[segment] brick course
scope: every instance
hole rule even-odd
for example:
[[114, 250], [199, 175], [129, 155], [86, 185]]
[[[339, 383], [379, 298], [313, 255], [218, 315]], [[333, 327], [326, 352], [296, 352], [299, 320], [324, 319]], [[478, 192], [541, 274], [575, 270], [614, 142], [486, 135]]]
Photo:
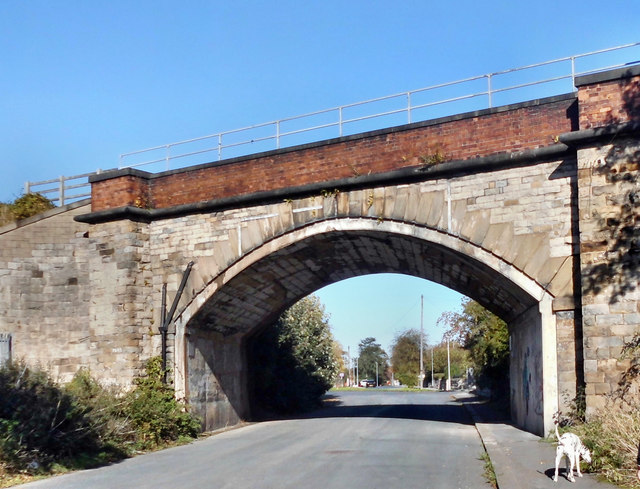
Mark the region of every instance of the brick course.
[[574, 98], [562, 98], [505, 110], [488, 111], [438, 123], [410, 125], [391, 132], [378, 131], [372, 135], [346, 138], [326, 143], [306, 145], [299, 149], [289, 149], [269, 153], [264, 156], [238, 159], [231, 164], [213, 164], [197, 169], [159, 174], [151, 178], [127, 176], [97, 181], [92, 184], [92, 210], [98, 211], [130, 205], [137, 201], [144, 207], [163, 208], [179, 205], [284, 188], [363, 175], [387, 172], [401, 168], [421, 166], [428, 157], [438, 154], [447, 161], [464, 160], [502, 153], [509, 153], [550, 146], [558, 135], [572, 130], [576, 122], [572, 107], [575, 102]]

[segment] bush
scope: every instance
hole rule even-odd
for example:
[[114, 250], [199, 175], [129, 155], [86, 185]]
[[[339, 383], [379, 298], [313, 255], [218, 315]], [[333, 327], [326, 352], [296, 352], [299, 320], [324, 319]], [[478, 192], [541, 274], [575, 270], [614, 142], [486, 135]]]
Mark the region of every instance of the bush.
[[410, 373], [398, 373], [396, 376], [397, 379], [401, 384], [411, 388], [418, 386], [418, 376], [414, 374]]
[[140, 448], [152, 448], [166, 442], [175, 441], [183, 437], [196, 437], [201, 430], [201, 422], [187, 411], [184, 405], [175, 399], [173, 388], [162, 382], [165, 374], [162, 368], [160, 357], [153, 357], [146, 363], [146, 375], [135, 380], [136, 388], [128, 394], [125, 400], [123, 412], [130, 421], [136, 432], [137, 436], [136, 444]]
[[24, 219], [56, 207], [48, 198], [36, 193], [29, 193], [18, 198], [9, 206], [11, 214], [15, 220]]
[[175, 400], [173, 389], [162, 383], [163, 375], [160, 358], [153, 358], [147, 362], [146, 375], [135, 380], [136, 388], [124, 395], [114, 388], [105, 388], [92, 378], [87, 370], [80, 370], [69, 384], [61, 388], [44, 372], [29, 368], [21, 363], [9, 364], [0, 369], [0, 464], [12, 471], [28, 471], [47, 470], [55, 463], [77, 467], [77, 460], [85, 460], [81, 466], [85, 467], [125, 457], [135, 450], [152, 448], [187, 437], [196, 437], [200, 430], [200, 422], [188, 413], [183, 405]]
[[13, 363], [0, 370], [0, 457], [8, 467], [16, 470], [46, 468], [55, 462], [80, 452], [94, 451], [100, 446], [99, 436], [86, 416], [86, 411], [68, 394], [59, 388], [45, 372], [30, 369], [22, 363]]
[[93, 429], [98, 434], [102, 447], [117, 457], [126, 456], [128, 450], [135, 444], [136, 436], [135, 430], [124, 412], [125, 401], [118, 387], [105, 388], [92, 377], [87, 369], [80, 369], [75, 375], [71, 382], [64, 387], [65, 391], [75, 399], [77, 403], [81, 406]]

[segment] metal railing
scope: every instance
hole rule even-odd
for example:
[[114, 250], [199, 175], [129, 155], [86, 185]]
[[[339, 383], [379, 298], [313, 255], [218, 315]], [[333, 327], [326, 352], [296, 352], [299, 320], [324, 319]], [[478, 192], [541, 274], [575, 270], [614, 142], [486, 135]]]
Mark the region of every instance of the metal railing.
[[[563, 93], [557, 86], [559, 82], [567, 82], [566, 93], [575, 90], [575, 77], [583, 75], [640, 63], [640, 51], [636, 62], [599, 65], [578, 71], [576, 65], [578, 61], [640, 46], [639, 42], [501, 71], [340, 106], [273, 121], [121, 154], [119, 168], [145, 166], [163, 164], [165, 170], [173, 169], [171, 163], [178, 163], [174, 168], [274, 149], [361, 132], [362, 130], [350, 130], [356, 123], [402, 115], [402, 120], [394, 119], [397, 124], [417, 122], [462, 112], [459, 103], [481, 98], [485, 99], [485, 104], [470, 106], [470, 110], [494, 107], [496, 98], [502, 94], [542, 86], [552, 86], [553, 94]], [[426, 101], [420, 99], [431, 93], [450, 93], [461, 87], [462, 93]], [[542, 78], [527, 79], [527, 72], [535, 75], [536, 71], [543, 73]], [[393, 124], [369, 125], [366, 130], [379, 129]], [[499, 86], [500, 81], [511, 78], [517, 80], [506, 86]], [[424, 110], [439, 108], [447, 104], [454, 109], [448, 112], [440, 110]], [[291, 137], [313, 133], [321, 137], [295, 138]], [[530, 99], [549, 95], [544, 92], [540, 95], [528, 92]], [[365, 108], [365, 112], [352, 116], [348, 112]], [[479, 85], [478, 89], [466, 92], [464, 87], [475, 87]], [[376, 111], [375, 106], [386, 105], [390, 107]], [[560, 65], [566, 65], [558, 72], [553, 70]], [[335, 128], [332, 134], [322, 130]], [[399, 100], [403, 102], [398, 106], [392, 105]], [[319, 123], [304, 123], [320, 119]], [[373, 107], [373, 111], [367, 112], [366, 107]], [[270, 142], [271, 146], [264, 146], [264, 142]], [[519, 102], [528, 99], [520, 97]]]
[[[121, 154], [119, 168], [148, 166], [151, 171], [170, 170], [173, 162], [177, 168], [270, 150], [408, 123], [416, 122], [538, 98], [575, 91], [575, 77], [622, 67], [640, 64], [640, 42], [624, 45], [487, 74], [376, 98], [228, 131]], [[35, 182], [25, 182], [25, 193], [37, 192], [46, 196], [59, 205], [90, 197], [90, 185], [87, 178], [95, 173], [86, 174]], [[627, 58], [635, 56], [636, 60], [629, 62], [602, 62], [598, 58], [626, 50]], [[595, 63], [579, 71], [577, 62]], [[85, 192], [73, 194], [69, 192], [80, 189]], [[55, 187], [39, 188], [56, 183]], [[83, 180], [72, 184], [66, 182]]]
[[[24, 190], [25, 194], [32, 193], [37, 193], [46, 197], [54, 203], [60, 206], [86, 198], [91, 197], [91, 187], [88, 178], [96, 173], [102, 172], [99, 170], [96, 172], [88, 173], [69, 177], [61, 176], [59, 178], [35, 182], [26, 182]], [[66, 182], [74, 182], [70, 184]]]

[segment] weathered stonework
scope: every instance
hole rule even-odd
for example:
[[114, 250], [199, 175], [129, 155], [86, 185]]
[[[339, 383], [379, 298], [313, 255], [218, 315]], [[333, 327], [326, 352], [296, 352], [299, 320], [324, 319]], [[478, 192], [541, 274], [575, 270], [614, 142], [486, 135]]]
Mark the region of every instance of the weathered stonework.
[[80, 367], [88, 368], [97, 377], [126, 387], [141, 370], [141, 358], [147, 358], [157, 351], [149, 337], [158, 333], [152, 328], [153, 306], [151, 296], [152, 271], [149, 266], [147, 226], [127, 221], [119, 221], [96, 228], [74, 221], [72, 217], [88, 212], [90, 203], [85, 202], [50, 211], [41, 216], [0, 229], [0, 291], [2, 295], [0, 317], [0, 330], [12, 334], [13, 358], [46, 367], [59, 381], [69, 381]]
[[637, 286], [640, 275], [640, 232], [638, 227], [640, 199], [639, 161], [640, 147], [636, 140], [632, 141], [621, 139], [614, 144], [579, 150], [581, 255], [583, 304], [583, 320], [585, 336], [584, 349], [586, 389], [589, 413], [602, 407], [605, 399], [601, 394], [612, 394], [617, 387], [621, 372], [629, 366], [629, 360], [620, 360], [622, 346], [640, 332], [640, 291]]
[[[46, 366], [56, 377], [66, 381], [82, 366], [104, 381], [127, 385], [140, 372], [145, 358], [159, 354], [162, 290], [165, 283], [170, 306], [188, 263], [194, 263], [169, 331], [168, 356], [176, 389], [201, 416], [207, 429], [236, 423], [250, 414], [245, 355], [246, 341], [295, 301], [325, 285], [362, 274], [396, 272], [432, 280], [470, 296], [508, 321], [511, 334], [511, 386], [513, 415], [518, 424], [541, 435], [551, 428], [554, 411], [565, 408], [584, 384], [591, 414], [616, 384], [626, 364], [618, 360], [622, 345], [638, 332], [640, 318], [637, 219], [639, 163], [637, 73], [632, 70], [582, 79], [577, 97], [570, 95], [365, 134], [155, 175], [128, 169], [94, 177], [92, 206], [76, 204], [0, 230], [0, 332], [13, 335], [14, 357]], [[434, 154], [444, 161], [428, 164]]]

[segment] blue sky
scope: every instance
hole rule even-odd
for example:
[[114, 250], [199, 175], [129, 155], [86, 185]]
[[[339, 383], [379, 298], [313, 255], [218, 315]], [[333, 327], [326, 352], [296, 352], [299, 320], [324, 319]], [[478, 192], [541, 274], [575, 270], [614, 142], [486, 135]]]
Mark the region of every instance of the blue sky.
[[[117, 167], [119, 154], [445, 82], [639, 41], [640, 2], [629, 0], [538, 1], [532, 2], [462, 0], [453, 2], [364, 0], [307, 2], [297, 0], [217, 2], [212, 1], [112, 0], [105, 2], [58, 0], [1, 0], [0, 5], [0, 162], [4, 182], [0, 190], [0, 201], [10, 201], [21, 194], [23, 183]], [[394, 295], [374, 295], [390, 288], [380, 286], [379, 277], [360, 278], [357, 287], [344, 283], [322, 292], [337, 338], [353, 350], [361, 338], [374, 335], [387, 348], [398, 329], [419, 326], [419, 296], [425, 295], [425, 325], [434, 324], [441, 311], [459, 306], [461, 297], [421, 280], [394, 281]]]

